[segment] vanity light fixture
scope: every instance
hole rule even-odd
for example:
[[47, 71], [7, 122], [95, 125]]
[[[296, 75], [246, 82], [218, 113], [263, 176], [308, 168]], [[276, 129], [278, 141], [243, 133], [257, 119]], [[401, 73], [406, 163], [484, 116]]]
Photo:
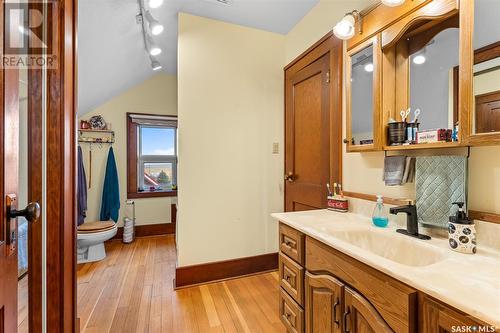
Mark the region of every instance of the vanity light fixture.
[[374, 67], [373, 63], [369, 63], [364, 66], [364, 70], [367, 72], [373, 72], [374, 68]]
[[362, 17], [358, 11], [356, 10], [346, 14], [343, 19], [334, 26], [333, 31], [334, 35], [338, 38], [343, 40], [347, 40], [353, 37], [356, 32], [356, 24], [358, 24], [358, 28], [360, 35], [362, 32]]
[[156, 8], [160, 7], [163, 3], [163, 0], [149, 0], [148, 4], [149, 8]]
[[382, 0], [381, 3], [389, 7], [396, 7], [401, 5], [406, 1], [404, 0]]
[[152, 34], [156, 36], [162, 33], [164, 29], [163, 25], [159, 23], [159, 21], [154, 18], [150, 12], [151, 11], [145, 11], [144, 16], [145, 14], [145, 17], [148, 22], [149, 27]]

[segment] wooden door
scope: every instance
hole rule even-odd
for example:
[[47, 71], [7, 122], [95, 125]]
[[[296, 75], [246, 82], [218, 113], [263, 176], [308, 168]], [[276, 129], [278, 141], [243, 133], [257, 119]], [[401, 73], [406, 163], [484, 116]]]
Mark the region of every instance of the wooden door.
[[[1, 100], [0, 125], [0, 187], [2, 206], [0, 212], [0, 332], [17, 332], [17, 303], [18, 271], [17, 244], [17, 220], [8, 218], [8, 208], [17, 209], [18, 177], [19, 117], [19, 69], [2, 69], [0, 79], [2, 102]], [[2, 29], [2, 42], [5, 35]], [[1, 16], [3, 25], [3, 11]], [[2, 44], [2, 56], [4, 49]]]
[[344, 332], [357, 333], [377, 333], [394, 332], [384, 320], [373, 306], [361, 295], [355, 291], [349, 288], [345, 288], [344, 297], [345, 306], [343, 315], [342, 316], [342, 323], [344, 327]]
[[330, 117], [329, 113], [330, 97], [330, 76], [329, 72], [330, 54], [328, 53], [290, 76], [286, 81], [285, 136], [286, 145], [285, 150], [285, 211], [295, 211], [324, 208], [326, 204], [327, 191], [326, 184], [329, 180], [330, 174], [329, 170], [330, 156]]
[[305, 280], [306, 302], [305, 306], [306, 320], [306, 333], [342, 333], [342, 317], [344, 302], [343, 298], [344, 286], [340, 281], [328, 275], [313, 275], [307, 271]]
[[494, 92], [478, 96], [476, 96], [476, 133], [481, 133], [500, 132], [500, 91]]

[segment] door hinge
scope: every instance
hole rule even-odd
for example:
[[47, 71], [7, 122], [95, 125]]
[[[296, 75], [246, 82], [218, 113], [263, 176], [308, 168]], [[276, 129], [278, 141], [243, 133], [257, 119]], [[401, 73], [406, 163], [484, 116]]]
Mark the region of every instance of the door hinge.
[[327, 71], [326, 76], [326, 83], [330, 83], [330, 71]]

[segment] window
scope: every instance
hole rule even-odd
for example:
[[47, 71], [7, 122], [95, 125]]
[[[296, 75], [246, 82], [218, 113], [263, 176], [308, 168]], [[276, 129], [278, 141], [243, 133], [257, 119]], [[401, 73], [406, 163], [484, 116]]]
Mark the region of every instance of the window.
[[127, 114], [128, 130], [128, 198], [136, 198], [166, 196], [176, 196], [177, 172], [177, 118], [172, 116], [149, 115], [139, 114]]

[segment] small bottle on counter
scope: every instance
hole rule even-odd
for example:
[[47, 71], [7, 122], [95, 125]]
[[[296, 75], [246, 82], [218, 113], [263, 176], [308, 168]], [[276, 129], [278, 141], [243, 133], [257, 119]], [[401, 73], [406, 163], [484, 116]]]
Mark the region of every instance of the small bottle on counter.
[[455, 251], [462, 253], [471, 254], [475, 254], [477, 250], [476, 245], [476, 232], [474, 222], [475, 221], [468, 217], [463, 208], [464, 204], [463, 202], [456, 202], [452, 205], [457, 205], [459, 208], [455, 216], [449, 216], [448, 234], [450, 248]]
[[373, 212], [372, 219], [373, 224], [378, 227], [387, 227], [388, 223], [388, 215], [384, 207], [383, 203], [383, 199], [382, 195], [377, 195], [377, 201]]

